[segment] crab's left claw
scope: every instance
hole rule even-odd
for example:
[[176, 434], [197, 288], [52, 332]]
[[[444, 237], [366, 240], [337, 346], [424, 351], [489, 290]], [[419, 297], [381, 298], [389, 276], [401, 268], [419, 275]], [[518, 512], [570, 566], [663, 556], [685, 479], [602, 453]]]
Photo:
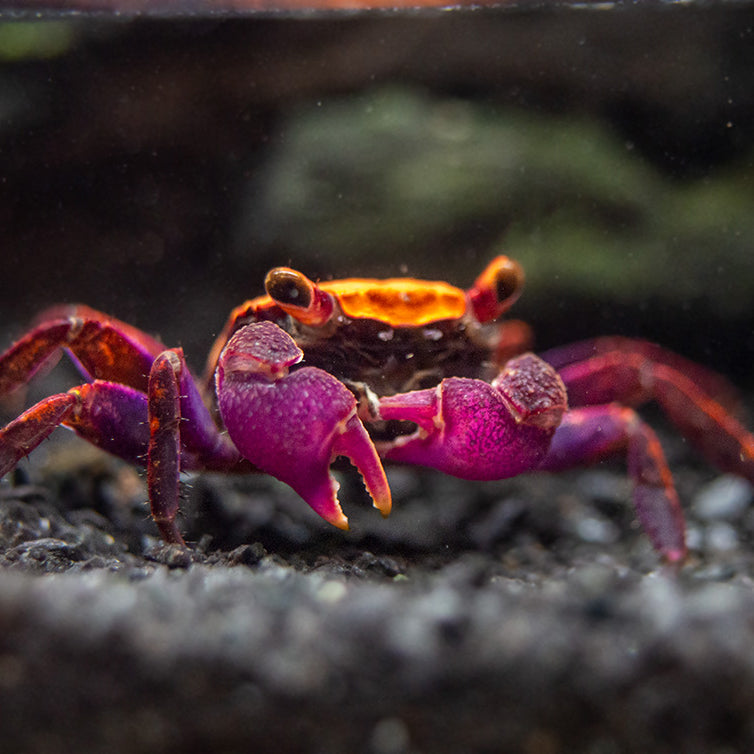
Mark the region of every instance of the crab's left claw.
[[372, 442], [356, 413], [356, 401], [352, 393], [334, 377], [320, 369], [306, 366], [290, 373], [288, 368], [301, 360], [304, 355], [289, 335], [270, 321], [247, 325], [234, 334], [220, 355], [217, 373], [217, 392], [220, 411], [229, 435], [240, 452], [259, 469], [288, 484], [324, 519], [342, 529], [349, 527], [337, 499], [338, 484], [329, 472], [330, 462], [338, 455], [347, 456], [359, 470], [376, 507], [386, 516], [391, 510], [391, 496], [382, 465]]
[[503, 372], [490, 384], [477, 379], [461, 378], [446, 378], [435, 388], [416, 391], [380, 398], [379, 409], [381, 419], [410, 421], [417, 425], [416, 431], [380, 445], [381, 456], [389, 460], [432, 467], [461, 478], [470, 479], [503, 479], [537, 468], [547, 452], [551, 439], [567, 408], [566, 389], [554, 369], [533, 354], [525, 354], [508, 362]]

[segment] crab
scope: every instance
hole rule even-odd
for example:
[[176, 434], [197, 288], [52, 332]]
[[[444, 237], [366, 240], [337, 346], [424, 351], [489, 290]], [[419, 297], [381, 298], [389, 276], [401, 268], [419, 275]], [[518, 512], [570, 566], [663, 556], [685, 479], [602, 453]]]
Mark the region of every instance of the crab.
[[42, 314], [34, 327], [0, 356], [0, 396], [19, 390], [66, 351], [84, 376], [84, 383], [38, 402], [0, 430], [0, 475], [5, 475], [60, 425], [126, 461], [145, 466], [152, 517], [166, 543], [185, 544], [177, 522], [181, 471], [265, 472], [288, 484], [324, 519], [342, 529], [348, 528], [330, 466], [336, 456], [346, 456], [359, 471], [376, 508], [386, 517], [392, 500], [382, 461], [427, 466], [464, 479], [494, 480], [532, 471], [557, 471], [620, 454], [626, 456], [636, 514], [654, 547], [667, 562], [683, 562], [686, 552], [684, 515], [657, 435], [636, 412], [637, 405], [655, 399], [682, 434], [716, 466], [754, 481], [754, 438], [737, 419], [736, 394], [723, 377], [649, 342], [621, 337], [602, 337], [555, 349], [538, 356], [529, 351], [530, 330], [523, 322], [501, 319], [520, 296], [525, 275], [518, 262], [501, 255], [492, 260], [466, 292], [447, 283], [402, 278], [333, 280], [317, 283], [287, 266], [271, 269], [265, 280], [266, 293], [235, 308], [211, 350], [203, 378], [192, 376], [181, 348], [170, 348], [132, 326], [82, 305], [56, 307]]

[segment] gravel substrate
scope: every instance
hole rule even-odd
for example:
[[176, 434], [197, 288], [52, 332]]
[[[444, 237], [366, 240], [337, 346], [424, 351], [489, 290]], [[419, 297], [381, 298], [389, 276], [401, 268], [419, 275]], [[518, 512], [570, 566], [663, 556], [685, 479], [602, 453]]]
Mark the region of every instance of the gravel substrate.
[[392, 469], [396, 513], [385, 522], [367, 506], [356, 480], [346, 473], [342, 492], [354, 529], [345, 535], [321, 524], [294, 495], [270, 480], [199, 477], [185, 480], [185, 529], [197, 543], [191, 551], [160, 544], [145, 511], [141, 476], [129, 468], [98, 455], [71, 469], [56, 467], [54, 449], [36, 478], [0, 486], [0, 724], [4, 751], [55, 752], [83, 750], [116, 752], [186, 751], [367, 752], [678, 752], [745, 751], [754, 746], [754, 621], [751, 488], [687, 464], [684, 447], [673, 443], [681, 462], [675, 473], [689, 506], [690, 562], [678, 572], [663, 568], [633, 521], [620, 464], [561, 476], [534, 475], [504, 483], [468, 484], [439, 475]]

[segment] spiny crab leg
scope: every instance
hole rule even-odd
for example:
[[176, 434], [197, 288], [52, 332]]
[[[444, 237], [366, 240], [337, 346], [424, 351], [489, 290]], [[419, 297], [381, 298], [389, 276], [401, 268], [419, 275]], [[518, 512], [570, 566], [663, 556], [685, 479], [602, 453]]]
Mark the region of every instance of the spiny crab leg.
[[667, 465], [661, 445], [655, 433], [633, 409], [614, 403], [605, 405], [573, 409], [568, 412], [555, 434], [546, 457], [540, 466], [542, 470], [555, 472], [594, 462], [621, 453], [626, 455], [629, 474], [633, 485], [633, 501], [637, 516], [654, 547], [671, 563], [681, 562], [686, 558], [685, 529], [684, 518], [671, 473]]
[[131, 463], [144, 463], [149, 437], [147, 422], [147, 397], [142, 393], [125, 385], [99, 380], [72, 387], [69, 391], [44, 398], [0, 430], [0, 477], [11, 470], [22, 458], [28, 455], [49, 436], [56, 427], [65, 426], [94, 445]]
[[124, 323], [82, 305], [51, 309], [43, 315], [39, 324], [0, 356], [0, 395], [4, 395], [25, 386], [36, 373], [48, 366], [52, 367], [64, 348], [68, 350], [73, 360], [88, 378], [118, 382], [146, 392], [148, 375], [153, 359], [165, 348], [153, 339]]
[[379, 445], [382, 457], [399, 462], [429, 466], [464, 479], [501, 479], [536, 469], [546, 453], [553, 435], [567, 407], [566, 391], [561, 380], [553, 368], [532, 354], [525, 354], [509, 361], [504, 370], [492, 383], [466, 378], [445, 378], [437, 387], [380, 398], [379, 407], [381, 419], [410, 421], [418, 425], [417, 431]]
[[304, 367], [289, 373], [289, 367], [301, 361], [303, 354], [290, 336], [271, 322], [259, 322], [243, 327], [228, 341], [219, 358], [216, 387], [221, 416], [231, 438], [241, 454], [261, 470], [288, 484], [324, 519], [342, 529], [347, 529], [348, 524], [337, 499], [338, 485], [330, 473], [330, 463], [337, 454], [347, 456], [359, 470], [376, 507], [386, 516], [391, 510], [391, 496], [382, 465], [373, 444], [356, 413], [356, 401], [352, 393], [337, 379], [318, 368]]
[[615, 402], [633, 406], [654, 399], [686, 438], [717, 467], [754, 481], [754, 437], [736, 418], [740, 405], [736, 392], [722, 377], [678, 355], [652, 344], [621, 337], [607, 337], [575, 344], [550, 351], [542, 356], [557, 367], [568, 388], [571, 405], [582, 406]]
[[0, 478], [12, 470], [22, 458], [26, 456], [40, 444], [71, 412], [75, 403], [75, 396], [69, 393], [62, 393], [50, 397], [32, 407], [0, 430]]

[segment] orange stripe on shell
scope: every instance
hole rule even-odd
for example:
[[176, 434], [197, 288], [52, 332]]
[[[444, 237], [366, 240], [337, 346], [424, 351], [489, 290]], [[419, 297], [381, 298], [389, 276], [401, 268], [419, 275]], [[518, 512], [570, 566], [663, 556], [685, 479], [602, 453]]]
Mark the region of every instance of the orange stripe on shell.
[[375, 319], [395, 327], [408, 326], [421, 326], [435, 321], [460, 318], [466, 312], [466, 293], [460, 289], [443, 282], [421, 281], [409, 278], [397, 278], [381, 280], [352, 278], [343, 280], [325, 281], [318, 283], [319, 288], [332, 294], [339, 303], [344, 315], [351, 318], [366, 318]]

